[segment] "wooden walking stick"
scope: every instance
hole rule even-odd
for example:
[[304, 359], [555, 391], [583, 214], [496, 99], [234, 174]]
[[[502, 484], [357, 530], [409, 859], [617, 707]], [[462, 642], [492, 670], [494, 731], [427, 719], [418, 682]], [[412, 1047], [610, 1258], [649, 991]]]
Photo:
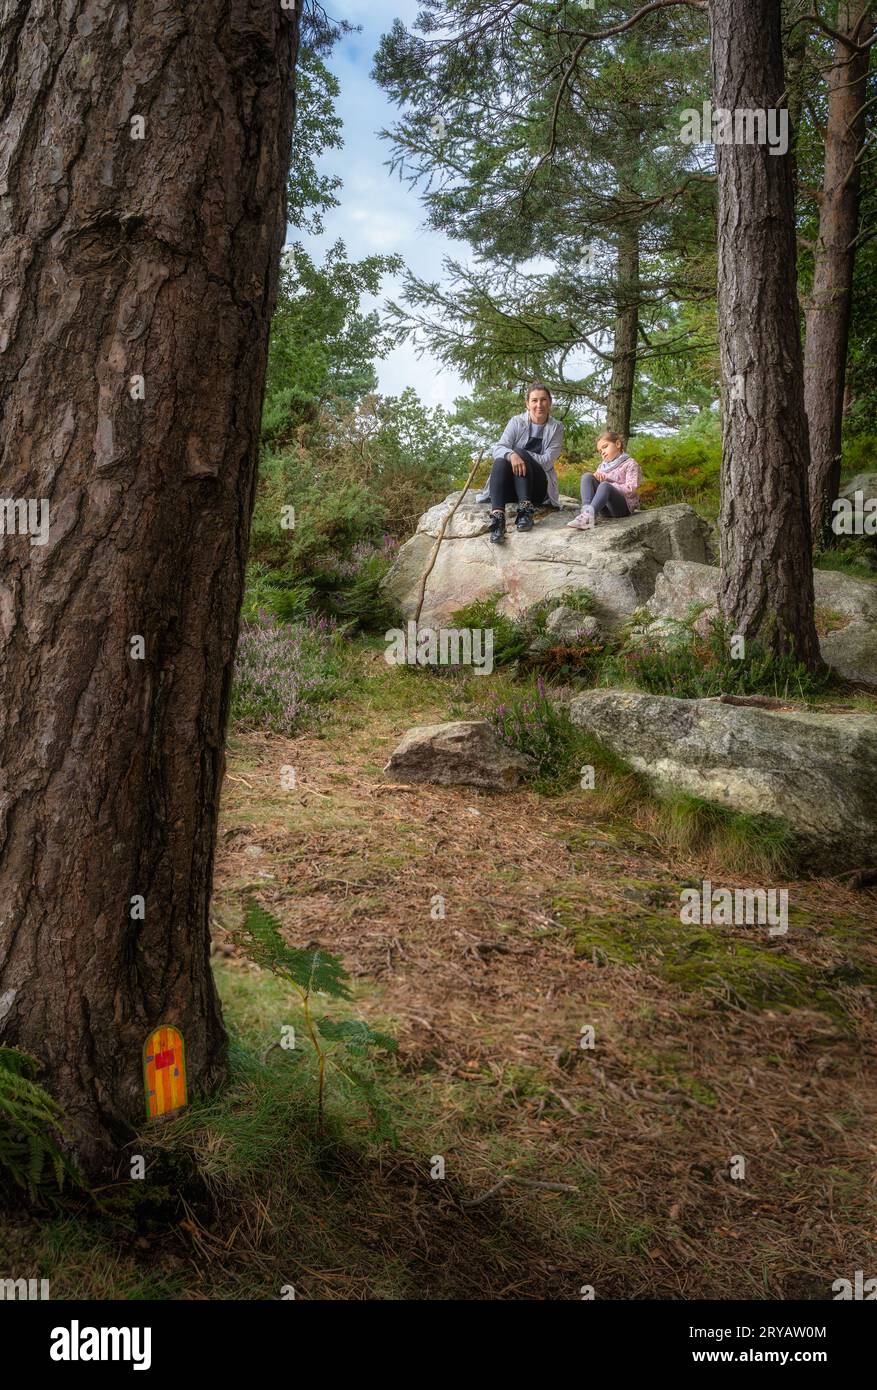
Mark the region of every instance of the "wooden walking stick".
[[414, 619], [416, 629], [418, 625], [425, 597], [425, 590], [428, 577], [434, 566], [440, 545], [448, 523], [465, 495], [476, 473], [484, 459], [484, 451], [482, 451], [472, 468], [460, 495], [442, 522], [437, 538], [421, 580], [419, 598]]

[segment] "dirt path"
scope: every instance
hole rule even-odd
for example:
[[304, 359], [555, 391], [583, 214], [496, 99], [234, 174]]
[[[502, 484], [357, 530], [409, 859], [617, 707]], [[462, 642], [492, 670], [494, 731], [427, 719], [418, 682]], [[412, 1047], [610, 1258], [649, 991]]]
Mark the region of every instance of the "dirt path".
[[[423, 1165], [441, 1153], [457, 1196], [478, 1196], [513, 1168], [533, 1179], [575, 1184], [577, 1195], [508, 1186], [476, 1209], [489, 1223], [522, 1222], [550, 1253], [527, 1296], [579, 1296], [579, 1286], [592, 1284], [598, 1297], [832, 1297], [831, 1282], [874, 1264], [874, 1062], [877, 895], [822, 881], [790, 885], [790, 928], [784, 939], [752, 927], [683, 927], [679, 919], [679, 889], [707, 875], [698, 864], [670, 863], [660, 844], [623, 824], [595, 824], [583, 791], [548, 800], [530, 792], [500, 797], [463, 789], [388, 786], [380, 769], [404, 729], [452, 713], [439, 681], [409, 682], [397, 695], [382, 693], [363, 712], [340, 710], [321, 736], [238, 735], [231, 741], [216, 882], [216, 938], [220, 950], [232, 951], [222, 925], [238, 917], [243, 893], [251, 892], [287, 925], [291, 940], [337, 950], [357, 981], [356, 1011], [395, 1032], [400, 1044], [397, 1098], [402, 1140]], [[295, 788], [281, 786], [282, 768], [295, 768]]]

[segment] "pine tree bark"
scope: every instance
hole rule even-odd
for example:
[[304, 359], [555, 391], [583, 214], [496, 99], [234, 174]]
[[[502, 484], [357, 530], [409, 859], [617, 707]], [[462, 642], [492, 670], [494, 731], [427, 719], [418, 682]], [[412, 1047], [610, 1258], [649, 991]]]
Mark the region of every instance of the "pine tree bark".
[[190, 1095], [210, 1093], [224, 1076], [225, 1036], [209, 963], [208, 913], [230, 685], [254, 492], [269, 323], [275, 298], [293, 120], [298, 14], [275, 0], [205, 0], [179, 7], [149, 0], [128, 7], [105, 0], [60, 6], [48, 0], [11, 0], [4, 6], [0, 75], [0, 464], [6, 498], [49, 500], [49, 541], [7, 531], [0, 545], [0, 1040], [41, 1057], [46, 1085], [66, 1107], [73, 1151], [86, 1174], [110, 1173], [120, 1146], [146, 1118], [141, 1048], [159, 1022], [179, 1026], [187, 1049]]
[[[719, 603], [734, 633], [761, 640], [774, 653], [790, 652], [810, 667], [818, 663], [818, 642], [814, 624], [813, 589], [807, 485], [808, 447], [797, 302], [792, 164], [789, 154], [772, 154], [767, 143], [716, 144], [718, 184], [718, 322], [724, 392], [720, 532], [721, 570]], [[765, 110], [778, 107], [784, 90], [779, 0], [710, 0], [713, 106], [727, 110]]]
[[620, 224], [617, 264], [617, 302], [612, 360], [612, 372], [607, 404], [607, 428], [622, 435], [626, 441], [629, 437], [636, 366], [640, 287], [639, 282], [639, 227], [628, 219]]
[[[805, 308], [804, 392], [811, 447], [810, 478], [811, 524], [814, 539], [823, 537], [840, 481], [845, 376], [852, 306], [855, 241], [858, 234], [861, 180], [861, 156], [866, 130], [866, 88], [870, 56], [837, 39], [833, 65], [826, 74], [827, 104], [823, 185], [821, 192], [812, 291]], [[874, 29], [872, 6], [859, 0], [840, 0], [835, 24], [841, 34], [856, 35], [857, 44], [866, 44]]]

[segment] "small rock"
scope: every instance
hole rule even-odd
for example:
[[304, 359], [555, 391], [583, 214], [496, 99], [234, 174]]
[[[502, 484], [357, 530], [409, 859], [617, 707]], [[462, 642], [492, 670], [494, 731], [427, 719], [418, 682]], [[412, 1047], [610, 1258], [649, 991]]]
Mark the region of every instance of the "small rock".
[[417, 727], [407, 731], [383, 770], [395, 780], [453, 785], [461, 784], [500, 790], [514, 788], [533, 770], [530, 760], [504, 746], [494, 728], [485, 720], [472, 720]]
[[600, 634], [600, 625], [596, 618], [566, 605], [560, 605], [551, 612], [546, 622], [546, 633], [556, 644], [571, 645], [584, 644], [594, 641]]

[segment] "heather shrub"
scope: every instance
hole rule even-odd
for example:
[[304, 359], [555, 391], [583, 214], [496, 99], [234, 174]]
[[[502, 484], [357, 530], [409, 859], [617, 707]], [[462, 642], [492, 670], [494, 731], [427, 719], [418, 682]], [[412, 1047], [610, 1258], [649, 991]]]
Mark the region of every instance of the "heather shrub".
[[585, 750], [591, 746], [587, 735], [573, 725], [566, 709], [548, 699], [544, 682], [539, 677], [534, 689], [519, 696], [505, 697], [493, 693], [483, 713], [506, 746], [529, 757], [533, 764], [535, 789], [546, 794], [558, 793], [573, 784]]
[[353, 683], [354, 675], [349, 651], [342, 634], [330, 620], [323, 618], [285, 624], [263, 610], [256, 621], [243, 620], [236, 655], [231, 700], [232, 719], [240, 727], [292, 735], [306, 722], [317, 715], [320, 707], [346, 693]]

